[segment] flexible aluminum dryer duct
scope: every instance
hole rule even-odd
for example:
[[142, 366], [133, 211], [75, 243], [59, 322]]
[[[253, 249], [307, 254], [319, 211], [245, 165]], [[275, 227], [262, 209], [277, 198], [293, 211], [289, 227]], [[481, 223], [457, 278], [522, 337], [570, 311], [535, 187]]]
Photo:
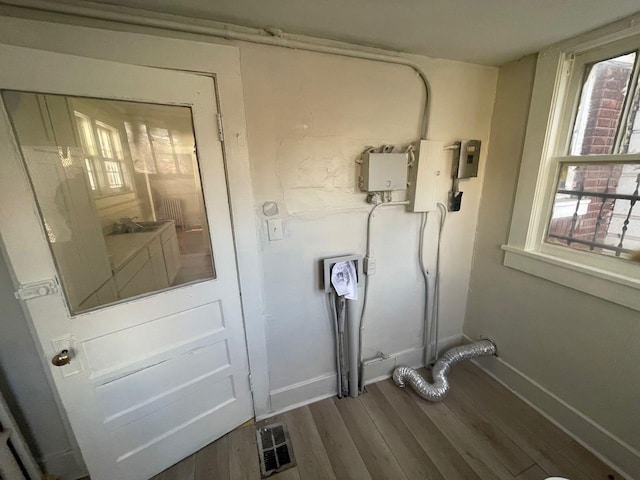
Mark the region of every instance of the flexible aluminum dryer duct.
[[449, 390], [449, 384], [447, 380], [447, 376], [452, 366], [462, 361], [480, 356], [494, 355], [496, 352], [496, 346], [489, 340], [481, 340], [471, 344], [455, 347], [447, 351], [434, 365], [432, 371], [434, 381], [430, 385], [415, 369], [408, 367], [400, 367], [396, 368], [393, 374], [393, 381], [400, 387], [405, 387], [407, 383], [415, 390], [418, 395], [427, 400], [434, 402], [441, 401]]

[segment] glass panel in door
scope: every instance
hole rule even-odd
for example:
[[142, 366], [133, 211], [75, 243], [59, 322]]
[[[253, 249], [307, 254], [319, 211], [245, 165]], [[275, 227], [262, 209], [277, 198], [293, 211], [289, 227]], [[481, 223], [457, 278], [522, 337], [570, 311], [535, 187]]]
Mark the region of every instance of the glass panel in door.
[[40, 215], [56, 265], [70, 312], [76, 314], [137, 296], [159, 291], [185, 284], [215, 278], [215, 273], [198, 164], [191, 108], [184, 106], [164, 105], [4, 90], [2, 95], [20, 147], [40, 211]]

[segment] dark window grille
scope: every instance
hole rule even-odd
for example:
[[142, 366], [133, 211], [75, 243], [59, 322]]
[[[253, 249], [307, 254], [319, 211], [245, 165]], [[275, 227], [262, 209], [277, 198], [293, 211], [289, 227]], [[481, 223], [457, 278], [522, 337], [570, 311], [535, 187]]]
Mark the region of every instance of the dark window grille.
[[[583, 185], [579, 185], [580, 189], [558, 189], [557, 194], [570, 196], [576, 200], [575, 207], [567, 233], [557, 233], [551, 228], [548, 237], [568, 246], [581, 245], [590, 251], [602, 250], [613, 252], [617, 257], [633, 253], [633, 249], [625, 248], [624, 244], [634, 210], [640, 198], [640, 174], [638, 174], [635, 183], [635, 189], [632, 194], [626, 194], [610, 192], [608, 187], [604, 192], [585, 190]], [[595, 221], [595, 231], [587, 238], [577, 233], [580, 217], [581, 202], [588, 198], [598, 199], [599, 203], [598, 215]], [[618, 236], [619, 240], [616, 245], [606, 244], [602, 239], [607, 235], [616, 234], [610, 231], [610, 219], [616, 203], [622, 201], [629, 201], [629, 206]]]

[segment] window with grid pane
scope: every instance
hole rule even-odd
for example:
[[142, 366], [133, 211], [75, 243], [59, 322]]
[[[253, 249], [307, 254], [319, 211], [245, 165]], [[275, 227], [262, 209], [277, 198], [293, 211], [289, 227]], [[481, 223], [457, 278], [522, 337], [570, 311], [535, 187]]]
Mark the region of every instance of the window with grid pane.
[[572, 129], [564, 134], [568, 137], [568, 155], [555, 157], [557, 176], [553, 206], [545, 237], [546, 243], [565, 246], [575, 250], [622, 258], [628, 257], [640, 248], [640, 207], [639, 203], [640, 171], [640, 160], [636, 154], [640, 151], [640, 126], [638, 78], [638, 56], [636, 51], [623, 51], [618, 55], [589, 62], [576, 61], [573, 74], [573, 91], [579, 91], [577, 106], [570, 112]]
[[115, 128], [105, 123], [95, 120], [85, 114], [75, 111], [75, 117], [78, 134], [85, 157], [85, 162], [87, 178], [91, 190], [97, 194], [103, 195], [130, 191], [126, 181], [123, 151], [119, 131]]
[[630, 20], [626, 19], [550, 46], [538, 54], [517, 190], [507, 245], [503, 245], [504, 265], [555, 283], [640, 311], [640, 90], [638, 86], [640, 55], [640, 14]]

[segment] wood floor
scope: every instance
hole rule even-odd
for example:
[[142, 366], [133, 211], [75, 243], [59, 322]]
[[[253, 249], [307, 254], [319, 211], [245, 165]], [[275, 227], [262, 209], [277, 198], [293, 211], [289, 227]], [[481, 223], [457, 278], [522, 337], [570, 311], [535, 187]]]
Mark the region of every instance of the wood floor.
[[[277, 480], [355, 479], [359, 480], [408, 479], [499, 479], [540, 480], [554, 475], [574, 480], [618, 480], [623, 478], [499, 384], [469, 363], [455, 366], [450, 376], [452, 387], [444, 402], [435, 404], [424, 401], [408, 389], [400, 390], [389, 380], [368, 386], [367, 393], [356, 399], [328, 399], [272, 418], [258, 425], [283, 421], [287, 423], [297, 463], [296, 467], [270, 477]], [[254, 426], [247, 426], [234, 431], [157, 476], [152, 480], [254, 480], [260, 478]]]

